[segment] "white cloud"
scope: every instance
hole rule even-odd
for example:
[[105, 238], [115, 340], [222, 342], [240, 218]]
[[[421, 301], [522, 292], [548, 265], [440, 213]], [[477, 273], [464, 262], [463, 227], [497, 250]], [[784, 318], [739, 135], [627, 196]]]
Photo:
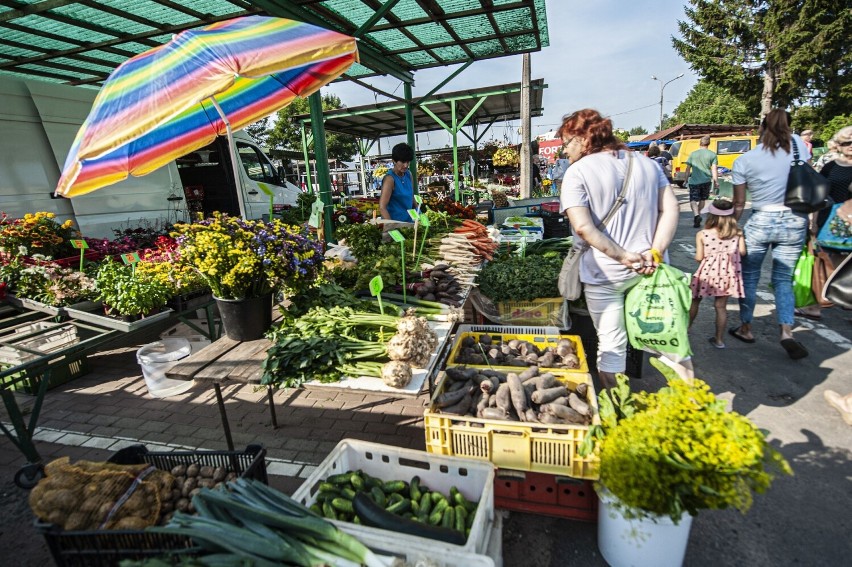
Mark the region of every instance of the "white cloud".
[[[532, 78], [543, 78], [548, 87], [544, 94], [544, 116], [532, 119], [532, 135], [541, 134], [558, 126], [564, 114], [587, 106], [612, 116], [615, 127], [628, 129], [638, 125], [654, 132], [659, 122], [660, 82], [650, 79], [653, 74], [665, 82], [684, 72], [684, 77], [666, 85], [664, 93], [664, 111], [670, 114], [699, 79], [671, 46], [671, 37], [678, 34], [677, 20], [685, 18], [682, 0], [598, 0], [590, 2], [575, 0], [546, 0], [550, 46], [531, 55]], [[445, 86], [442, 91], [453, 91], [521, 81], [521, 55], [476, 62]], [[328, 90], [338, 95], [347, 106], [357, 106], [375, 102], [373, 92], [349, 82], [331, 84]], [[414, 96], [423, 95], [444, 79], [453, 69], [438, 68], [419, 71], [415, 76]], [[495, 124], [491, 131], [495, 138], [509, 137], [512, 142], [518, 142], [519, 121], [508, 124]], [[419, 147], [442, 147], [449, 142], [449, 136], [441, 131], [418, 136]], [[381, 89], [402, 96], [402, 86], [397, 80], [376, 77], [366, 81]], [[400, 140], [388, 139], [381, 142], [384, 150]], [[460, 145], [467, 144], [466, 138], [460, 137]]]

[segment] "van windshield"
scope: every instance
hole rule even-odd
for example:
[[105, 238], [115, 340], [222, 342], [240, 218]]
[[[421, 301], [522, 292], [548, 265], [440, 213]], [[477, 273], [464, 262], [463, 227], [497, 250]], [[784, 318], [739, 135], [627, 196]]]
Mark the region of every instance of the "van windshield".
[[674, 143], [673, 143], [669, 150], [672, 155], [674, 156], [678, 155], [680, 147], [681, 147], [681, 142], [676, 142]]

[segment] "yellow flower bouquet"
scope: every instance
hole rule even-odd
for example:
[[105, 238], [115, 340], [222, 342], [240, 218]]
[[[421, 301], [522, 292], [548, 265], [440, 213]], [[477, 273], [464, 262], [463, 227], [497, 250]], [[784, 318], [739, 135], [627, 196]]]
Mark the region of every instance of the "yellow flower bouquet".
[[173, 235], [177, 237], [180, 256], [183, 262], [193, 267], [219, 299], [243, 299], [261, 297], [277, 290], [294, 293], [312, 285], [318, 278], [322, 269], [323, 256], [321, 243], [311, 239], [305, 229], [287, 225], [277, 220], [270, 222], [246, 220], [214, 212], [213, 217], [197, 223], [176, 225]]
[[669, 516], [676, 524], [685, 512], [693, 516], [701, 509], [722, 509], [732, 507], [745, 513], [752, 504], [753, 493], [763, 493], [768, 489], [776, 473], [791, 474], [791, 469], [780, 453], [767, 442], [765, 436], [747, 417], [726, 410], [724, 401], [716, 399], [705, 382], [697, 379], [688, 382], [668, 375], [668, 386], [653, 393], [631, 393], [626, 377], [621, 377], [618, 386], [599, 395], [600, 425], [592, 427], [581, 449], [581, 455], [599, 451], [601, 476], [598, 488], [616, 497], [626, 517], [652, 517]]

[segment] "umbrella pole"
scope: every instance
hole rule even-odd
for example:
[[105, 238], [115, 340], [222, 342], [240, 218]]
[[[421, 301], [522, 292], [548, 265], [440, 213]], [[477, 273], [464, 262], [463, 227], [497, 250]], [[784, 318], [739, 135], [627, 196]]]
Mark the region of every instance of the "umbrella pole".
[[239, 163], [232, 131], [230, 124], [214, 95], [209, 98], [223, 121], [226, 127], [229, 149], [238, 201], [240, 209], [240, 213], [243, 218], [247, 218], [247, 212], [244, 200], [241, 181], [238, 168]]

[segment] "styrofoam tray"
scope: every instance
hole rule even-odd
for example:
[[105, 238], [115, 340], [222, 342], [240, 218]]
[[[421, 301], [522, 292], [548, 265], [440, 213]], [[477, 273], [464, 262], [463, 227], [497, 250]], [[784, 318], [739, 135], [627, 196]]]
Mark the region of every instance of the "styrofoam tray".
[[438, 344], [426, 368], [421, 369], [413, 368], [412, 379], [404, 388], [394, 388], [386, 385], [381, 378], [373, 377], [346, 377], [337, 382], [329, 383], [323, 383], [317, 380], [305, 382], [304, 386], [309, 388], [324, 389], [342, 389], [381, 393], [386, 393], [414, 397], [418, 396], [422, 389], [427, 376], [433, 373], [438, 354], [449, 335], [453, 325], [449, 322], [442, 322], [428, 321], [429, 325], [438, 337]]
[[102, 309], [99, 304], [92, 302], [88, 302], [80, 305], [77, 309], [69, 307], [66, 310], [70, 318], [84, 321], [108, 328], [125, 332], [130, 332], [168, 318], [173, 312], [170, 308], [161, 312], [135, 321], [129, 322], [99, 314], [91, 310]]
[[361, 470], [382, 480], [407, 480], [419, 475], [423, 485], [447, 494], [454, 485], [468, 500], [479, 502], [467, 542], [462, 546], [342, 521], [332, 520], [339, 528], [351, 534], [370, 547], [376, 546], [388, 551], [403, 552], [409, 548], [444, 549], [449, 551], [482, 554], [486, 554], [495, 517], [493, 484], [495, 475], [494, 466], [488, 462], [437, 455], [419, 451], [349, 439], [343, 439], [293, 495], [294, 499], [307, 506], [315, 502], [319, 486], [328, 476], [354, 470]]

